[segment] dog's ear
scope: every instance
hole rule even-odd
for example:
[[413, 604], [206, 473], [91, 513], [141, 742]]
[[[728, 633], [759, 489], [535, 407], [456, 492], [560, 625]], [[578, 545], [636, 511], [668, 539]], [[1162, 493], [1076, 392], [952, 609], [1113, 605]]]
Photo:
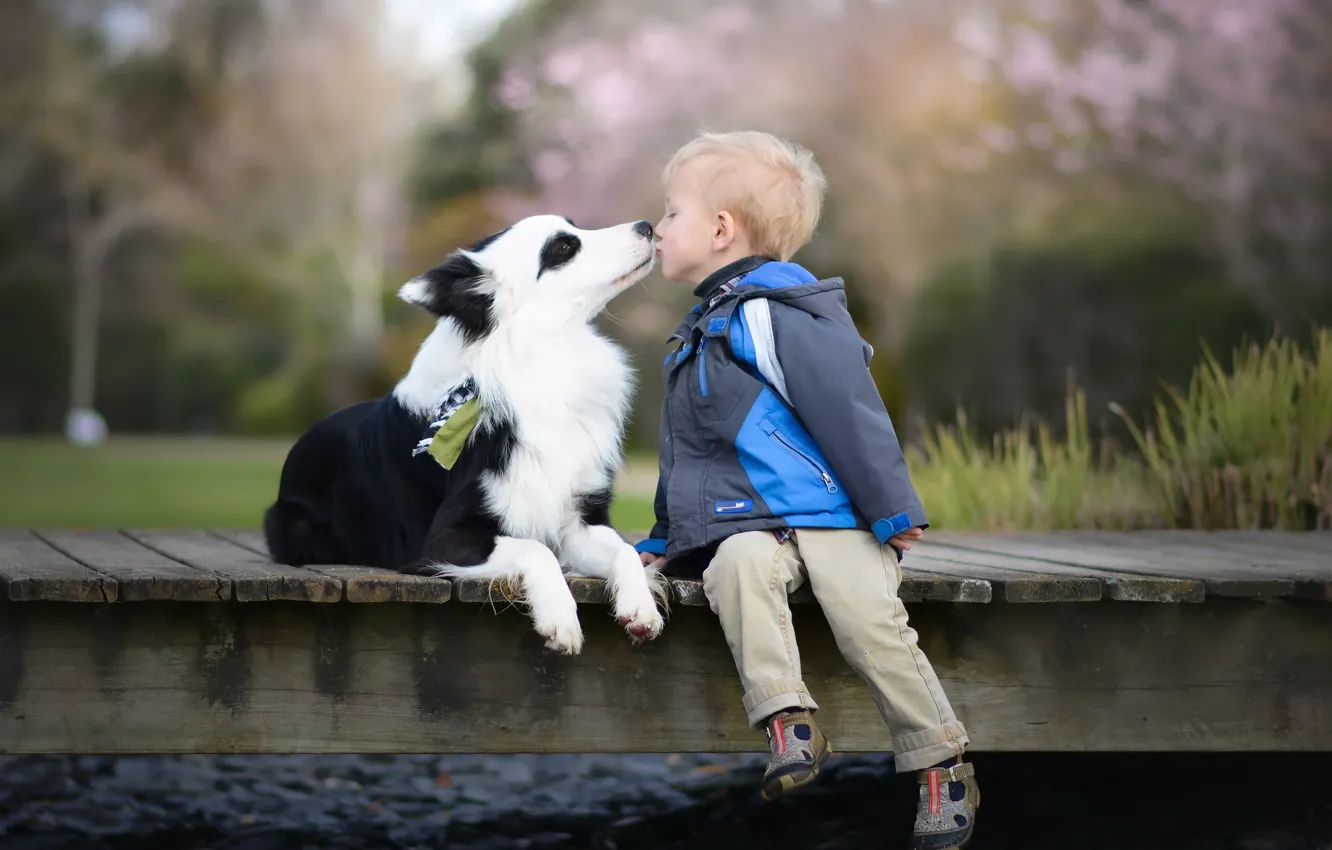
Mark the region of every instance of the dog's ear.
[[409, 281], [401, 287], [398, 294], [400, 299], [420, 306], [439, 318], [450, 317], [456, 320], [463, 331], [471, 337], [480, 337], [490, 328], [492, 296], [482, 290], [480, 285], [488, 274], [466, 251], [455, 251], [440, 265]]

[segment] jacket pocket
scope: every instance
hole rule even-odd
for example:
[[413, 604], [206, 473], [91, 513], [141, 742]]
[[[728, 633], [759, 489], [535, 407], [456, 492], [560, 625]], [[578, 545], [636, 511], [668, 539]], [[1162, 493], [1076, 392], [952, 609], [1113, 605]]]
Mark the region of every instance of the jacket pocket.
[[816, 458], [809, 453], [801, 449], [791, 438], [787, 436], [769, 419], [765, 419], [762, 424], [764, 432], [805, 465], [818, 479], [829, 494], [835, 494], [839, 492], [839, 488], [828, 469]]

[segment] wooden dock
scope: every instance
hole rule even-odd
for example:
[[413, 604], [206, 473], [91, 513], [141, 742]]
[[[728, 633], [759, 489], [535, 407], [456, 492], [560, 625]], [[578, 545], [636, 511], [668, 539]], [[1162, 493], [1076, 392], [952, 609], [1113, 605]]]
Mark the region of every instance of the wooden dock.
[[[763, 750], [763, 737], [745, 727], [739, 683], [721, 632], [696, 581], [674, 580], [668, 625], [658, 641], [632, 647], [609, 614], [599, 580], [572, 579], [586, 638], [582, 654], [566, 658], [549, 653], [500, 591], [483, 583], [417, 578], [344, 565], [299, 569], [273, 564], [253, 531], [0, 531], [0, 753], [267, 752], [570, 752]], [[1081, 532], [1046, 534], [931, 534], [906, 557], [902, 593], [923, 645], [979, 751], [1332, 751], [1332, 533]], [[792, 604], [806, 681], [822, 706], [820, 724], [842, 751], [886, 750], [891, 739], [862, 683], [841, 659], [817, 605], [803, 590]]]

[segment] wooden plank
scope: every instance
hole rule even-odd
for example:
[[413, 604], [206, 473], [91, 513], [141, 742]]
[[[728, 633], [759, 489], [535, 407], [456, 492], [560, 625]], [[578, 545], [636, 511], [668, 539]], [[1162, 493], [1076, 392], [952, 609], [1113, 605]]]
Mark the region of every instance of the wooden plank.
[[[112, 616], [89, 617], [84, 606], [39, 602], [0, 605], [0, 753], [304, 752], [580, 752], [765, 751], [763, 735], [747, 727], [731, 653], [709, 610], [678, 606], [660, 639], [633, 647], [611, 617], [583, 617], [586, 640], [582, 654], [568, 658], [544, 651], [523, 613], [444, 605], [177, 604], [149, 601], [105, 608]], [[977, 751], [1137, 752], [1166, 751], [1332, 751], [1332, 621], [1320, 606], [1217, 599], [1203, 606], [1097, 604], [1061, 605], [914, 605], [913, 625]], [[820, 726], [844, 752], [888, 750], [892, 739], [860, 677], [846, 664], [818, 608], [797, 605], [792, 614], [809, 688], [821, 705]]]
[[[446, 579], [411, 575], [369, 567], [345, 565], [306, 565], [303, 569], [333, 578], [342, 583], [346, 601], [358, 603], [411, 602], [438, 604], [448, 602], [452, 597], [452, 584]], [[267, 547], [261, 532], [253, 530], [216, 529], [208, 532], [212, 535], [231, 542], [268, 559]]]
[[1284, 533], [1274, 531], [1270, 537], [1251, 532], [1241, 536], [1225, 532], [1191, 531], [1142, 531], [1143, 538], [1163, 544], [1186, 545], [1243, 566], [1247, 575], [1265, 577], [1272, 580], [1286, 579], [1293, 582], [1293, 597], [1317, 601], [1332, 601], [1332, 564], [1312, 549], [1286, 547]]
[[112, 602], [118, 599], [119, 587], [114, 579], [90, 569], [65, 555], [28, 530], [0, 528], [0, 581], [4, 582], [8, 599], [15, 601]]
[[[899, 593], [904, 602], [934, 601], [975, 603], [982, 604], [990, 602], [993, 594], [990, 583], [983, 578], [958, 574], [943, 574], [928, 570], [916, 570], [904, 565], [902, 582]], [[699, 581], [692, 579], [675, 578], [670, 580], [672, 604], [701, 607], [709, 606]], [[790, 603], [798, 605], [816, 603], [812, 592], [807, 583], [790, 596]], [[648, 536], [647, 531], [630, 531], [620, 534], [627, 542], [634, 543]]]
[[994, 597], [1012, 603], [1093, 602], [1103, 599], [1104, 587], [1101, 578], [1031, 573], [994, 566], [980, 566], [963, 560], [959, 557], [949, 557], [920, 544], [913, 548], [908, 556], [918, 569], [937, 574], [983, 580], [992, 585]]
[[1251, 567], [1280, 573], [1292, 572], [1308, 576], [1332, 575], [1332, 564], [1326, 556], [1306, 547], [1285, 545], [1281, 534], [1264, 537], [1233, 536], [1220, 532], [1171, 532], [1155, 530], [1142, 533], [1145, 538], [1165, 543], [1187, 537], [1195, 545], [1246, 561]]
[[[457, 601], [468, 603], [478, 603], [501, 607], [512, 606], [516, 604], [519, 595], [507, 581], [462, 578], [454, 581], [454, 594]], [[604, 580], [584, 577], [566, 576], [566, 581], [577, 604], [607, 604], [608, 600]]]
[[[957, 575], [945, 575], [904, 571], [904, 578], [898, 593], [904, 602], [953, 602], [983, 604], [991, 601], [992, 593], [989, 582], [976, 577]], [[671, 591], [671, 600], [673, 605], [708, 608], [709, 604], [704, 593], [702, 580], [672, 577], [668, 581]], [[789, 596], [789, 603], [795, 606], [818, 605], [808, 581]]]
[[275, 564], [267, 558], [229, 542], [212, 536], [201, 530], [136, 530], [125, 532], [132, 538], [162, 555], [230, 581], [235, 599], [240, 602], [287, 600], [314, 602], [338, 602], [342, 596], [342, 584], [336, 579], [298, 568]]
[[929, 545], [937, 548], [931, 550], [955, 560], [968, 558], [964, 553], [981, 553], [1006, 556], [1013, 559], [1009, 568], [1022, 571], [1097, 578], [1104, 583], [1107, 598], [1118, 601], [1172, 603], [1180, 602], [1199, 603], [1205, 599], [1205, 584], [1198, 580], [1156, 575], [1148, 570], [1143, 560], [1126, 555], [1111, 556], [1089, 551], [1084, 547], [1045, 543], [1038, 536], [1016, 533], [994, 534], [967, 534], [950, 533], [934, 535]]
[[231, 585], [223, 579], [167, 557], [116, 531], [102, 530], [83, 531], [51, 530], [35, 532], [54, 548], [89, 568], [112, 578], [118, 583], [120, 601], [166, 600], [215, 602], [230, 599]]
[[1243, 530], [1219, 530], [1202, 532], [1202, 536], [1218, 541], [1233, 542], [1256, 547], [1261, 552], [1275, 551], [1290, 555], [1301, 554], [1311, 556], [1308, 560], [1318, 567], [1332, 570], [1332, 531], [1303, 531], [1265, 530], [1261, 531]]
[[[1201, 533], [1220, 539], [1235, 539], [1253, 542], [1266, 546], [1276, 545], [1280, 550], [1300, 550], [1318, 555], [1324, 563], [1332, 567], [1332, 530], [1297, 531], [1279, 530], [1215, 530]], [[1194, 534], [1194, 532], [1181, 532], [1187, 534]]]
[[935, 602], [990, 603], [993, 597], [993, 590], [989, 581], [980, 578], [920, 571], [908, 568], [903, 568], [903, 580], [899, 589], [899, 596], [905, 602], [931, 601]]
[[1052, 533], [1052, 537], [1076, 541], [1077, 545], [1134, 552], [1147, 564], [1160, 563], [1156, 570], [1163, 573], [1167, 571], [1178, 577], [1203, 581], [1208, 596], [1265, 600], [1286, 598], [1296, 595], [1295, 581], [1254, 568], [1247, 558], [1194, 543], [1190, 534], [1173, 534], [1164, 538], [1139, 532], [1079, 531]]

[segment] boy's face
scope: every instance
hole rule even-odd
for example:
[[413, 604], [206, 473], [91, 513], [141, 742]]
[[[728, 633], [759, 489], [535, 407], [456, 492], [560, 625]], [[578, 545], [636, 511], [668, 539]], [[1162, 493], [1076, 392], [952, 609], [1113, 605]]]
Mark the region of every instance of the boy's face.
[[697, 285], [724, 263], [717, 263], [715, 243], [717, 235], [717, 215], [708, 203], [702, 188], [700, 176], [693, 163], [686, 163], [674, 172], [666, 187], [666, 214], [656, 226], [657, 250], [663, 275], [669, 280]]

